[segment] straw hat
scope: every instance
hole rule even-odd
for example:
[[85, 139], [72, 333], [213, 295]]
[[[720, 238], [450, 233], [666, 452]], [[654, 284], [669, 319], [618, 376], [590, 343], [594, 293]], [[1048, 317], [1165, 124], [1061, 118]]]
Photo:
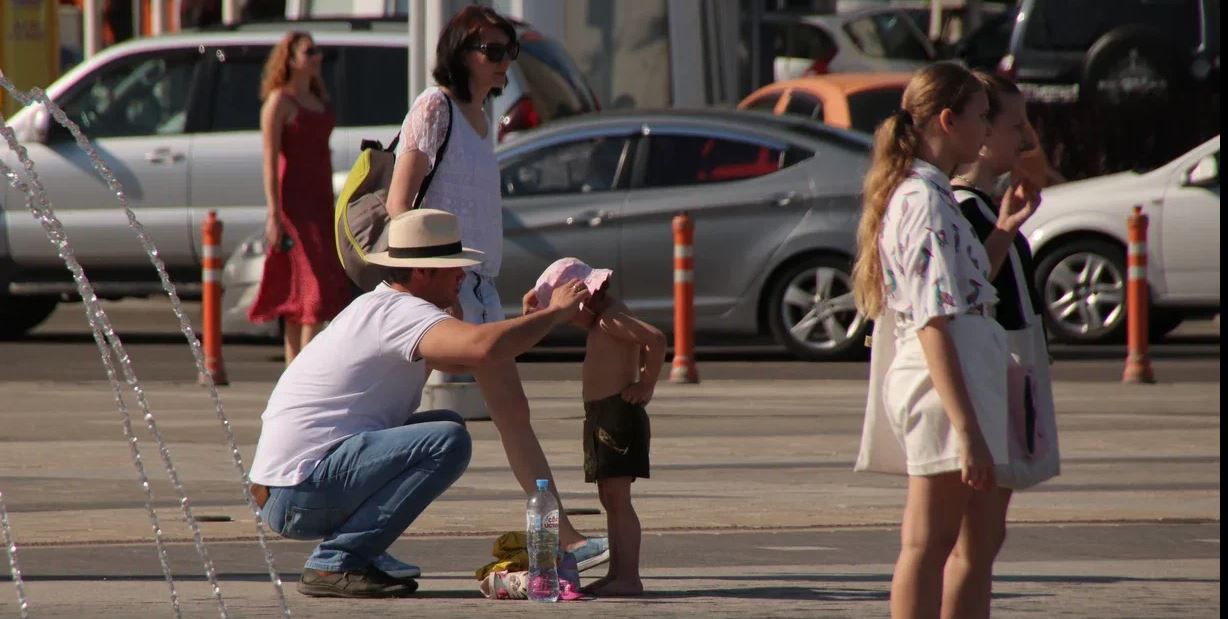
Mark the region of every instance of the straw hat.
[[459, 221], [453, 214], [439, 210], [422, 208], [408, 211], [391, 219], [388, 237], [388, 250], [367, 254], [366, 259], [369, 263], [390, 267], [437, 268], [468, 267], [482, 263], [485, 256], [483, 252], [462, 247]]

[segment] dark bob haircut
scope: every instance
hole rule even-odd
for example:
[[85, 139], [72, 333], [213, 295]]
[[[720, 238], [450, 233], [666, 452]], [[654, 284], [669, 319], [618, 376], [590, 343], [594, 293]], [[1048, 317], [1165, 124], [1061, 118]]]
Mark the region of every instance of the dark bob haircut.
[[[468, 102], [473, 98], [469, 88], [469, 72], [464, 61], [470, 46], [478, 43], [483, 28], [498, 28], [509, 38], [509, 43], [517, 42], [516, 32], [511, 22], [489, 7], [470, 5], [461, 10], [453, 16], [441, 33], [436, 48], [436, 64], [432, 74], [437, 84], [448, 89], [463, 102]], [[496, 96], [501, 93], [501, 89], [493, 89], [490, 96]]]

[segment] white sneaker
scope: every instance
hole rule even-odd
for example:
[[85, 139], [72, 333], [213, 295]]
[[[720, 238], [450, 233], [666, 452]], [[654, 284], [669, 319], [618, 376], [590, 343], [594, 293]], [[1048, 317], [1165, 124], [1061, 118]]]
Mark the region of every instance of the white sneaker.
[[418, 578], [421, 574], [421, 570], [418, 566], [402, 562], [386, 552], [377, 557], [374, 563], [375, 567], [391, 577], [395, 579], [411, 579]]

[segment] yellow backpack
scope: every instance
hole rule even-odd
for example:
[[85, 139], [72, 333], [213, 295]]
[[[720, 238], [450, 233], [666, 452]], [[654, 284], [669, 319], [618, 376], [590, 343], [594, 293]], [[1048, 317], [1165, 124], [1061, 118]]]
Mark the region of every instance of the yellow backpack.
[[[366, 261], [366, 254], [386, 250], [389, 217], [385, 207], [395, 165], [395, 153], [400, 137], [399, 133], [385, 150], [377, 140], [362, 140], [360, 154], [351, 169], [336, 202], [334, 227], [338, 257], [350, 280], [364, 292], [372, 290], [383, 278], [383, 269]], [[435, 158], [435, 164], [423, 180], [413, 204], [414, 210], [420, 206], [434, 176], [443, 161], [452, 130], [452, 107], [449, 99], [448, 130]]]

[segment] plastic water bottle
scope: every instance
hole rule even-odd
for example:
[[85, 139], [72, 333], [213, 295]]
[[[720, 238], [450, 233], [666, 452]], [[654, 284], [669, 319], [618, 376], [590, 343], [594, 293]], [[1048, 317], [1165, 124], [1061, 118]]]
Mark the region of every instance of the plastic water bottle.
[[547, 602], [556, 602], [559, 598], [558, 561], [559, 551], [559, 509], [557, 501], [549, 489], [549, 480], [539, 479], [536, 483], [536, 493], [529, 498], [527, 505], [527, 529], [526, 534], [530, 567], [529, 567], [528, 599], [536, 601]]

